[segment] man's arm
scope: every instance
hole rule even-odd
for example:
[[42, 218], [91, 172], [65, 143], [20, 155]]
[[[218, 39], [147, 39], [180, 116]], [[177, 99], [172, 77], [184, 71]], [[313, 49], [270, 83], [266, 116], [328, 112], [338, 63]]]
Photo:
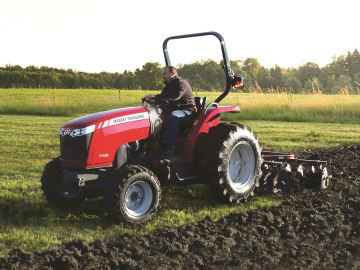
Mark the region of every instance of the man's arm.
[[161, 94], [155, 96], [171, 101], [177, 101], [181, 99], [188, 89], [188, 87], [184, 81], [178, 81], [177, 83], [172, 86], [166, 89], [163, 90]]

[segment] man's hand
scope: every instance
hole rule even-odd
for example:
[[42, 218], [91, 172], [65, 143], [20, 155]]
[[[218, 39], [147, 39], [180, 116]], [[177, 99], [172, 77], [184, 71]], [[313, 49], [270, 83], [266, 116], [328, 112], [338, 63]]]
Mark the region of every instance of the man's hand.
[[156, 96], [152, 95], [147, 95], [143, 98], [148, 99], [152, 99]]
[[153, 95], [146, 95], [143, 99], [142, 97], [142, 102], [147, 101], [149, 103], [150, 102], [154, 102], [155, 98], [155, 96]]

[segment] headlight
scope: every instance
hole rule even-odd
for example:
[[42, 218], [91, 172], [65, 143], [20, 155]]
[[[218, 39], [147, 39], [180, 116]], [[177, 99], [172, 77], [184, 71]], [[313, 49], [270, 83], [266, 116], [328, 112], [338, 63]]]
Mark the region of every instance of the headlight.
[[94, 132], [96, 126], [94, 125], [92, 125], [84, 128], [76, 129], [72, 130], [68, 128], [60, 128], [60, 134], [61, 136], [70, 135], [72, 137], [76, 137], [81, 136]]

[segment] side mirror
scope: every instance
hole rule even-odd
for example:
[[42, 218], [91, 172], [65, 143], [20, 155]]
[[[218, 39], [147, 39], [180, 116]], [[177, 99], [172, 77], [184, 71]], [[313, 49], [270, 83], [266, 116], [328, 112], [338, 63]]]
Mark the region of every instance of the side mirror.
[[232, 82], [232, 85], [234, 88], [239, 90], [244, 88], [245, 84], [244, 86], [244, 81], [243, 77], [239, 76], [235, 76]]

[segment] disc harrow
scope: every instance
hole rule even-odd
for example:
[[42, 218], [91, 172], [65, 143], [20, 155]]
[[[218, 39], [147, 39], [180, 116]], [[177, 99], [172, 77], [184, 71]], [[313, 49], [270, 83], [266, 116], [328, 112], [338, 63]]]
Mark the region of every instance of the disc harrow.
[[260, 179], [260, 190], [267, 194], [290, 193], [302, 189], [303, 187], [315, 189], [327, 189], [330, 184], [331, 175], [328, 173], [326, 161], [316, 160], [310, 160], [297, 158], [294, 154], [266, 151], [262, 151], [263, 164], [262, 165], [262, 175]]

